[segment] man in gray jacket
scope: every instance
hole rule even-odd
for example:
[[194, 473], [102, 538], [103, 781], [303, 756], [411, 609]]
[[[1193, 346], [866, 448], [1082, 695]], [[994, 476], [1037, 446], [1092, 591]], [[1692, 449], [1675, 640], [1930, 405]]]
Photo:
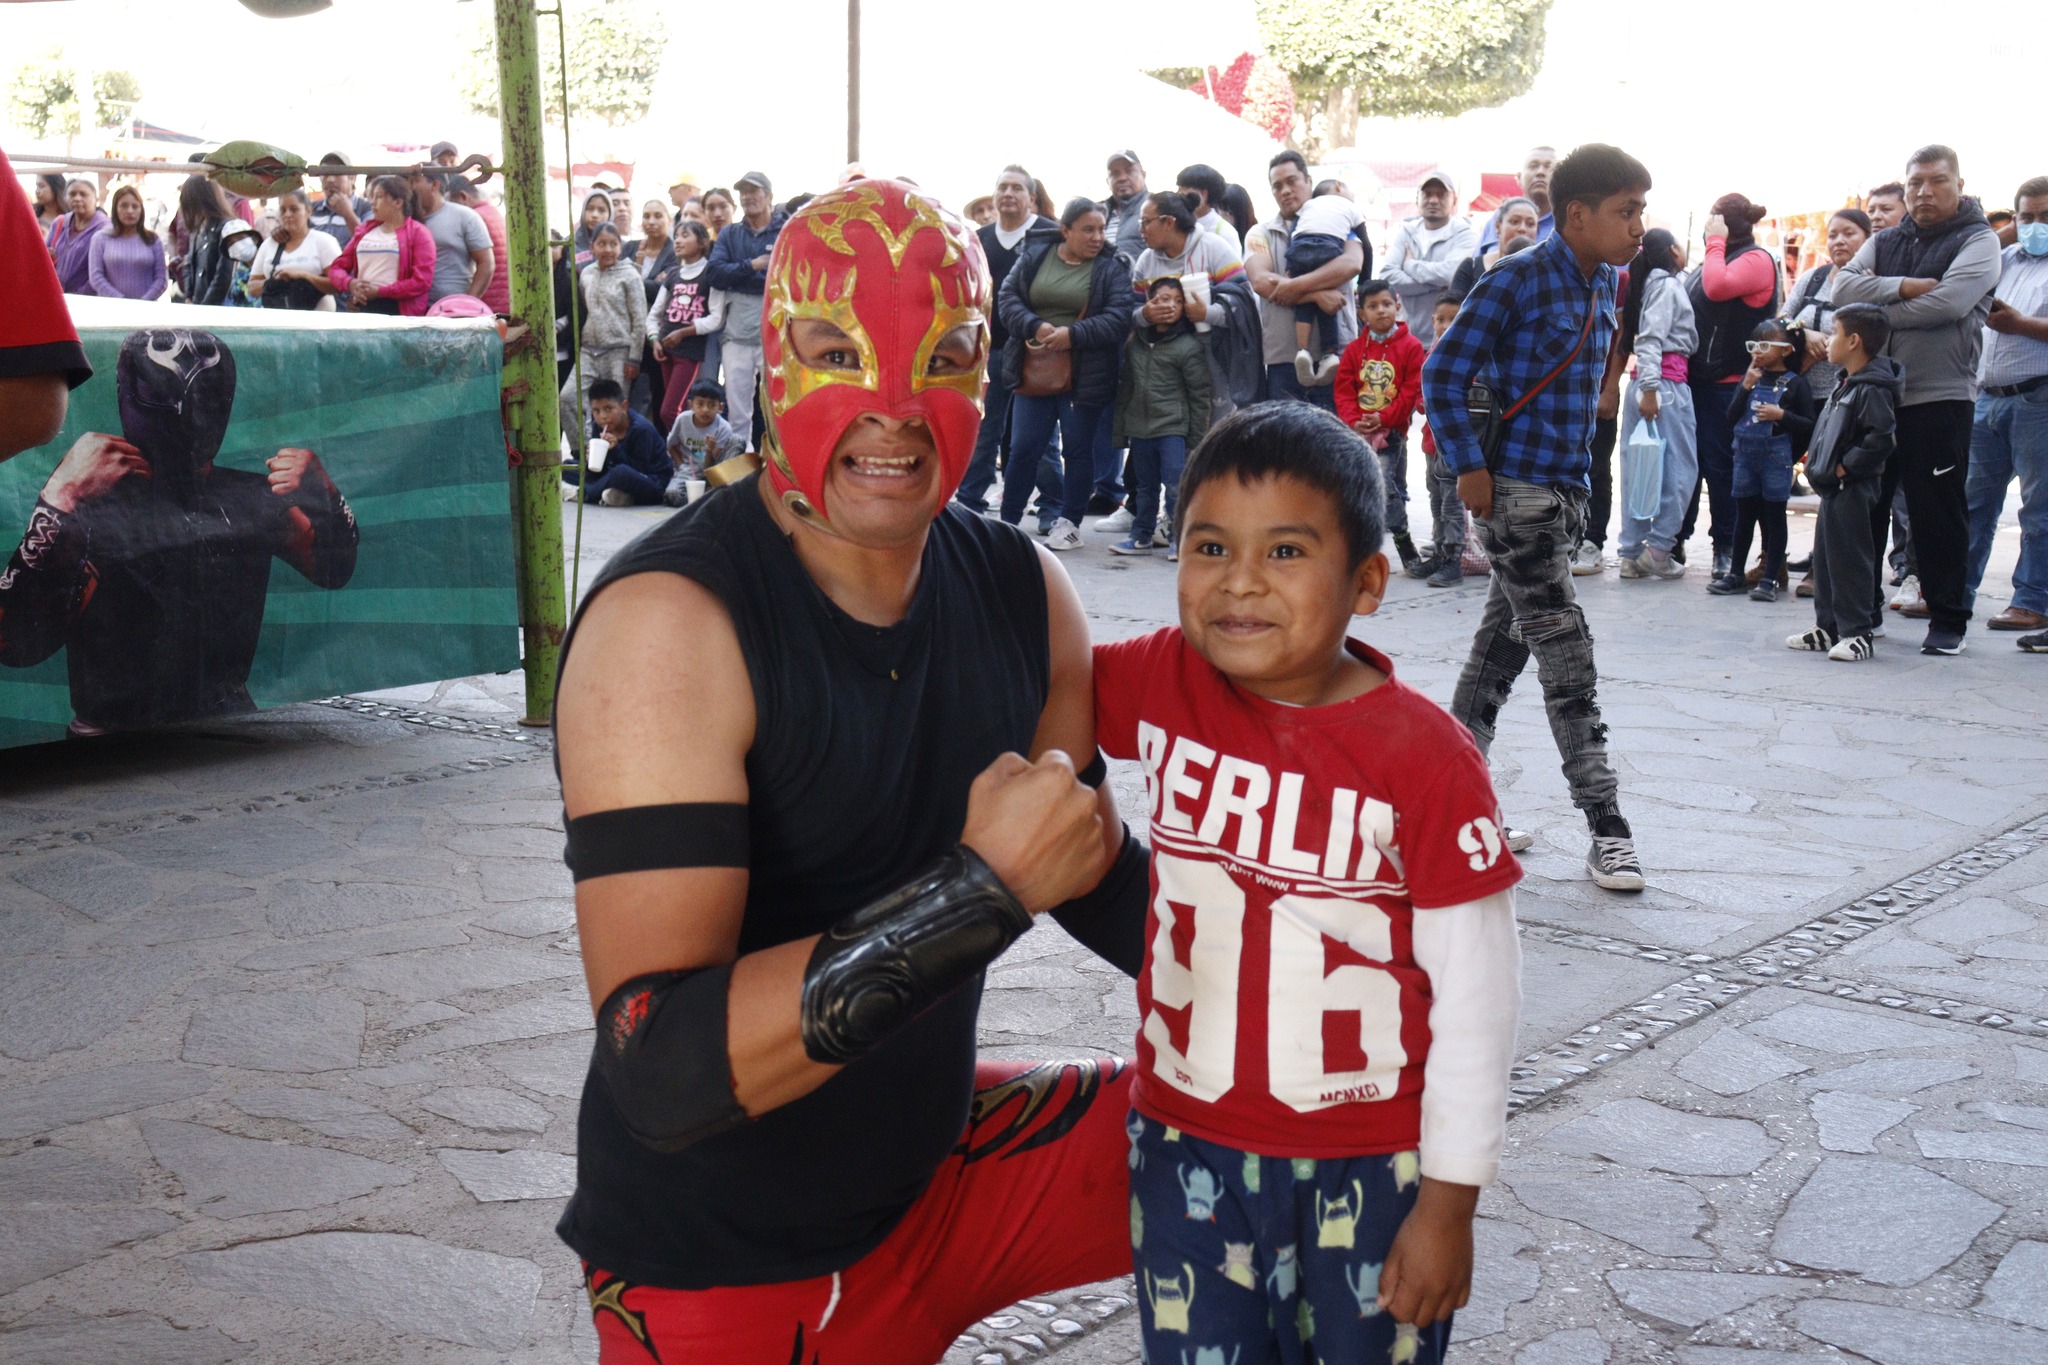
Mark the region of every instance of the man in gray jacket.
[[1448, 173], [1434, 171], [1418, 187], [1418, 215], [1405, 220], [1396, 231], [1382, 275], [1394, 287], [1411, 335], [1427, 347], [1435, 335], [1432, 313], [1436, 300], [1447, 291], [1459, 262], [1473, 254], [1477, 236], [1468, 219], [1452, 216], [1457, 202], [1456, 183]]
[[1929, 626], [1922, 653], [1960, 655], [1972, 609], [1965, 582], [1969, 543], [1967, 488], [1970, 444], [1983, 328], [2001, 271], [2000, 245], [1978, 202], [1964, 198], [1957, 154], [1947, 146], [1931, 145], [1912, 154], [1906, 172], [1907, 219], [1871, 237], [1839, 275], [1833, 292], [1836, 304], [1869, 303], [1884, 307], [1893, 331], [1887, 352], [1903, 369], [1903, 396], [1898, 412], [1897, 451], [1887, 471], [1879, 506], [1888, 508], [1895, 485], [1905, 491]]

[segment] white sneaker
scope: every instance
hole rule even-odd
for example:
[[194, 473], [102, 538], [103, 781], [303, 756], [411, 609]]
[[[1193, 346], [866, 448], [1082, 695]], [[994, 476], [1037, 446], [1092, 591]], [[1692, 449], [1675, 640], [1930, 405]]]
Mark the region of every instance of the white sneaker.
[[1646, 547], [1640, 561], [1651, 577], [1664, 580], [1674, 580], [1684, 577], [1687, 566], [1678, 562], [1667, 552], [1658, 550], [1654, 547]]
[[1645, 888], [1646, 882], [1631, 836], [1594, 836], [1586, 860], [1586, 867], [1595, 884], [1605, 889], [1623, 891], [1639, 891]]
[[1054, 522], [1047, 535], [1047, 548], [1054, 551], [1066, 551], [1082, 548], [1084, 543], [1077, 527], [1063, 517]]
[[1618, 559], [1619, 578], [1633, 580], [1650, 577], [1644, 556], [1644, 551], [1635, 556], [1623, 556]]
[[1604, 560], [1602, 548], [1589, 542], [1581, 542], [1571, 557], [1571, 573], [1575, 576], [1588, 576], [1601, 574], [1604, 569]]
[[1130, 532], [1133, 524], [1133, 515], [1127, 504], [1112, 512], [1096, 519], [1093, 529], [1099, 532], [1114, 533]]
[[1314, 386], [1316, 373], [1315, 359], [1307, 349], [1300, 349], [1294, 358], [1293, 364], [1297, 378], [1304, 387]]
[[1533, 832], [1510, 826], [1502, 830], [1506, 848], [1510, 851], [1518, 853], [1526, 851], [1533, 846], [1535, 838]]
[[1845, 636], [1828, 650], [1828, 658], [1836, 661], [1857, 662], [1866, 661], [1874, 657], [1874, 646], [1871, 636]]
[[634, 504], [630, 494], [621, 489], [609, 488], [603, 491], [600, 496], [601, 505], [608, 507], [626, 507]]
[[1820, 652], [1830, 652], [1837, 643], [1836, 639], [1831, 633], [1817, 626], [1804, 632], [1787, 637], [1786, 644], [1788, 648], [1797, 651]]
[[1314, 369], [1314, 384], [1319, 386], [1331, 383], [1340, 361], [1340, 356], [1325, 354]]
[[575, 483], [565, 481], [562, 487], [562, 499], [565, 504], [576, 502], [580, 491], [579, 486]]
[[1889, 601], [1888, 606], [1895, 611], [1917, 604], [1922, 600], [1919, 579], [1913, 575], [1907, 575], [1898, 590]]
[[1156, 548], [1170, 548], [1172, 543], [1166, 523], [1161, 523], [1154, 531], [1151, 544]]

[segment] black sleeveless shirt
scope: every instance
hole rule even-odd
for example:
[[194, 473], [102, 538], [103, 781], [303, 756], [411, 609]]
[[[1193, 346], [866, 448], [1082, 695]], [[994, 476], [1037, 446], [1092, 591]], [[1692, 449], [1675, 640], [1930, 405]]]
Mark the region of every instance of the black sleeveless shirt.
[[[1027, 754], [1049, 693], [1048, 615], [1041, 564], [1023, 534], [948, 505], [932, 526], [913, 603], [901, 623], [882, 629], [853, 620], [814, 584], [748, 478], [685, 509], [614, 556], [584, 603], [621, 577], [648, 572], [678, 573], [714, 592], [730, 614], [751, 680], [758, 725], [747, 763], [752, 867], [738, 951], [744, 954], [811, 935], [896, 887], [959, 840], [971, 781], [1006, 749]], [[980, 980], [955, 992], [877, 1049], [801, 1099], [674, 1154], [658, 1154], [629, 1136], [594, 1061], [581, 1099], [577, 1188], [557, 1231], [585, 1260], [633, 1283], [684, 1289], [791, 1281], [841, 1271], [880, 1244], [916, 1199], [964, 1129], [971, 1100]]]

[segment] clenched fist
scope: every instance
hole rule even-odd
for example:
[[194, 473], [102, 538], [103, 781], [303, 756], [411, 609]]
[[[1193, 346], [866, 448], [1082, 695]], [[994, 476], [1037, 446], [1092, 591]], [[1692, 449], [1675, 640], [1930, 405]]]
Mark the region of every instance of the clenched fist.
[[290, 497], [299, 492], [303, 484], [310, 479], [317, 485], [331, 490], [332, 484], [316, 454], [305, 448], [283, 447], [266, 462], [267, 480], [272, 494], [281, 497]]
[[1071, 759], [1060, 750], [1050, 750], [1034, 764], [1015, 753], [1005, 753], [980, 774], [971, 787], [962, 843], [978, 854], [1030, 912], [1037, 914], [1057, 906], [1090, 888], [1103, 872], [1104, 833], [1095, 792], [1078, 781]]
[[76, 510], [79, 504], [101, 497], [131, 475], [149, 476], [150, 469], [137, 447], [122, 438], [89, 431], [78, 438], [53, 471], [41, 494], [42, 499], [58, 511], [68, 513]]

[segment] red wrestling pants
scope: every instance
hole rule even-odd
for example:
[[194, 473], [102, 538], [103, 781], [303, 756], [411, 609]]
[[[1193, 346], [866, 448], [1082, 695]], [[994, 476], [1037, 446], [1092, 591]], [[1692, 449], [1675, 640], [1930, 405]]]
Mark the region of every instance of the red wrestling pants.
[[980, 1064], [967, 1133], [902, 1221], [876, 1250], [838, 1274], [787, 1283], [687, 1291], [634, 1285], [586, 1264], [586, 1285], [606, 1365], [930, 1365], [973, 1322], [1028, 1296], [1131, 1273], [1127, 1116], [1131, 1073], [1127, 1063], [1113, 1061]]

